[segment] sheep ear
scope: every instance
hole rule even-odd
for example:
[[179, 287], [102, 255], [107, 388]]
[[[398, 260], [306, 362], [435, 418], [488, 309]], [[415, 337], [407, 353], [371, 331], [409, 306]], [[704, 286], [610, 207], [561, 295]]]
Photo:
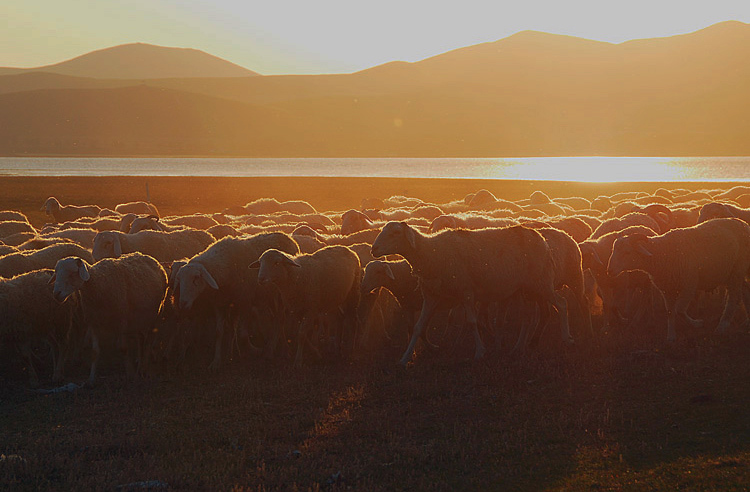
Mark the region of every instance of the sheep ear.
[[56, 273], [53, 273], [48, 283], [50, 285], [54, 284], [56, 280]]
[[298, 268], [302, 266], [295, 260], [286, 256], [284, 256], [286, 263], [290, 265]]
[[79, 258], [77, 258], [76, 261], [78, 268], [78, 272], [81, 279], [85, 282], [89, 280], [90, 279], [90, 275], [87, 267], [85, 263]]
[[416, 234], [414, 230], [406, 224], [404, 223], [406, 237], [411, 247], [416, 249]]
[[651, 252], [647, 249], [646, 245], [646, 241], [637, 241], [635, 244], [635, 248], [637, 252], [645, 256], [649, 257], [653, 256]]
[[113, 244], [114, 248], [114, 252], [117, 257], [122, 256], [122, 248], [119, 236], [115, 235], [114, 236], [113, 240], [114, 238]]
[[205, 266], [199, 263], [199, 268], [201, 276], [208, 285], [213, 289], [218, 290], [219, 288], [215, 280], [205, 267]]
[[250, 269], [258, 269], [260, 268], [260, 264], [259, 260], [257, 260], [253, 262], [247, 267]]
[[396, 280], [391, 268], [390, 267], [390, 266], [386, 264], [384, 270], [385, 273], [387, 277], [395, 281]]

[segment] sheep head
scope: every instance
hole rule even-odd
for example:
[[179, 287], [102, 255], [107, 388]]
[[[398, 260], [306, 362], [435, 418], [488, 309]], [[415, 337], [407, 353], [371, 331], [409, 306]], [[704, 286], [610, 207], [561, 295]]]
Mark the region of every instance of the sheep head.
[[395, 281], [395, 277], [392, 270], [388, 264], [380, 260], [374, 260], [367, 264], [361, 284], [361, 294], [367, 294], [373, 292], [380, 288], [389, 284], [389, 280]]
[[258, 268], [258, 283], [262, 285], [273, 284], [277, 286], [282, 286], [288, 283], [289, 279], [294, 275], [290, 269], [296, 269], [302, 266], [290, 256], [282, 251], [275, 249], [269, 249], [264, 252], [257, 261], [250, 264], [249, 268], [253, 269]]
[[649, 237], [640, 233], [635, 233], [616, 239], [613, 245], [613, 250], [607, 268], [607, 273], [610, 277], [615, 276], [624, 271], [631, 270], [647, 270], [644, 267], [648, 258], [652, 256], [649, 246]]
[[93, 246], [92, 255], [95, 261], [98, 261], [104, 258], [115, 258], [122, 255], [122, 248], [120, 238], [118, 233], [111, 231], [102, 231], [95, 236]]
[[373, 243], [372, 250], [373, 257], [380, 257], [392, 254], [399, 254], [403, 256], [404, 252], [412, 251], [416, 249], [416, 240], [417, 232], [404, 222], [389, 222], [383, 228]]
[[188, 262], [177, 271], [176, 279], [174, 289], [177, 294], [177, 304], [180, 310], [189, 310], [197, 298], [208, 288], [218, 290], [219, 287], [216, 281], [203, 264], [196, 262]]
[[53, 297], [59, 302], [64, 302], [70, 295], [79, 290], [90, 277], [87, 263], [79, 257], [68, 257], [58, 261], [55, 267], [55, 273], [49, 281], [54, 284], [53, 291]]
[[45, 211], [46, 215], [54, 215], [54, 213], [60, 211], [61, 205], [58, 200], [54, 197], [49, 197], [45, 202], [41, 210]]

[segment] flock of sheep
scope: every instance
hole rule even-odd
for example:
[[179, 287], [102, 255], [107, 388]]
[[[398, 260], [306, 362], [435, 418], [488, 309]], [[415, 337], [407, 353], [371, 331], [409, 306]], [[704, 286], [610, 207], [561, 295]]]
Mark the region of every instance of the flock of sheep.
[[[402, 196], [363, 200], [360, 210], [318, 212], [307, 202], [263, 199], [215, 213], [160, 218], [156, 206], [143, 202], [124, 203], [111, 210], [93, 206], [64, 205], [50, 197], [43, 206], [51, 222], [37, 231], [20, 211], [0, 211], [0, 344], [16, 347], [25, 358], [31, 385], [40, 384], [33, 360], [40, 347], [50, 346], [54, 382], [61, 382], [66, 359], [90, 357], [89, 385], [95, 382], [100, 354], [123, 357], [129, 377], [147, 371], [149, 363], [194, 364], [208, 346], [209, 369], [215, 371], [239, 349], [271, 359], [293, 354], [295, 365], [364, 352], [376, 337], [398, 344], [396, 333], [409, 334], [400, 364], [410, 362], [419, 341], [434, 350], [428, 335], [438, 324], [457, 336], [472, 335], [476, 360], [484, 356], [488, 346], [499, 351], [502, 339], [514, 341], [511, 354], [524, 353], [548, 325], [559, 327], [562, 344], [589, 343], [605, 329], [664, 321], [657, 314], [666, 312], [666, 338], [675, 341], [681, 321], [699, 328], [703, 322], [687, 312], [703, 293], [721, 297], [722, 311], [716, 332], [725, 333], [732, 323], [747, 323], [750, 297], [746, 282], [750, 268], [750, 224], [750, 187], [739, 186], [728, 190], [658, 190], [653, 194], [630, 192], [588, 200], [578, 197], [552, 199], [538, 191], [525, 200], [506, 201], [483, 189], [451, 203], [433, 204]], [[604, 315], [592, 326], [591, 314]]]

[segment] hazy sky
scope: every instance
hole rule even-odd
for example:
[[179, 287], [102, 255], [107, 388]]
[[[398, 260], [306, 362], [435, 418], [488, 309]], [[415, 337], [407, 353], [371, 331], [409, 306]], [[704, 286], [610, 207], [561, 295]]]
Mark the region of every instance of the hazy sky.
[[33, 67], [62, 61], [96, 49], [132, 42], [143, 42], [169, 46], [197, 48], [264, 74], [351, 72], [394, 60], [415, 61], [460, 47], [499, 39], [520, 31], [530, 29], [612, 42], [638, 38], [667, 36], [694, 31], [723, 20], [750, 22], [750, 0], [717, 0], [692, 2], [684, 0], [528, 0], [502, 1], [457, 0], [452, 2], [437, 2], [433, 0], [381, 0], [364, 2], [355, 0], [0, 0], [0, 19], [4, 20], [0, 34], [0, 66]]

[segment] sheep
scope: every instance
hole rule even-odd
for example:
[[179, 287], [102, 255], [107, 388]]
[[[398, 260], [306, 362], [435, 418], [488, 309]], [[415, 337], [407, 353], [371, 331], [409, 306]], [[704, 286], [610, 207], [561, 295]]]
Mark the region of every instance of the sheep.
[[[519, 226], [497, 229], [443, 231], [434, 236], [425, 236], [403, 222], [388, 222], [373, 243], [372, 254], [377, 257], [389, 254], [399, 254], [406, 259], [419, 279], [423, 297], [423, 306], [408, 347], [399, 362], [405, 366], [411, 358], [417, 341], [438, 306], [462, 304], [475, 338], [475, 359], [481, 358], [485, 351], [477, 325], [476, 301], [486, 303], [505, 300], [519, 290], [529, 294], [542, 304], [542, 314], [548, 314], [547, 305], [552, 304], [563, 314], [565, 299], [555, 292], [553, 262], [549, 247], [543, 237], [536, 231]], [[560, 314], [560, 322], [563, 341], [572, 342], [566, 317]], [[529, 330], [523, 330], [514, 351], [525, 347]]]
[[9, 279], [0, 279], [0, 338], [13, 341], [20, 349], [22, 355], [26, 358], [31, 386], [36, 387], [40, 382], [33, 363], [31, 348], [35, 342], [46, 342], [51, 345], [53, 360], [53, 374], [52, 381], [56, 383], [62, 381], [63, 366], [65, 361], [68, 335], [72, 326], [74, 303], [59, 303], [53, 297], [50, 282], [53, 276], [53, 269], [41, 269], [25, 273]]
[[9, 278], [30, 271], [47, 268], [53, 268], [59, 259], [69, 256], [74, 256], [86, 259], [88, 261], [92, 261], [91, 252], [77, 244], [73, 243], [62, 243], [60, 244], [54, 244], [38, 250], [21, 251], [0, 257], [0, 277]]
[[239, 231], [232, 226], [227, 224], [218, 224], [207, 229], [206, 231], [217, 240], [225, 237], [230, 236], [235, 237], [241, 235]]
[[750, 193], [750, 186], [740, 185], [742, 186], [736, 186], [727, 190], [725, 190], [713, 196], [713, 200], [719, 201], [726, 200], [735, 200], [741, 196]]
[[136, 201], [134, 202], [122, 203], [115, 206], [115, 212], [122, 215], [132, 213], [140, 215], [159, 215], [158, 209], [153, 204], [141, 201]]
[[[292, 238], [282, 233], [269, 233], [248, 237], [236, 238], [228, 237], [216, 242], [199, 254], [194, 256], [178, 271], [175, 288], [178, 293], [176, 301], [180, 311], [189, 311], [199, 298], [206, 298], [214, 312], [216, 340], [213, 360], [209, 367], [210, 372], [218, 370], [222, 362], [222, 348], [225, 329], [228, 323], [243, 314], [247, 315], [257, 305], [265, 303], [262, 307], [268, 309], [273, 299], [273, 291], [258, 288], [257, 272], [246, 269], [248, 265], [259, 259], [262, 253], [268, 249], [274, 248], [293, 255], [299, 253], [299, 248]], [[266, 355], [272, 352], [278, 340], [278, 333], [272, 332], [272, 339], [266, 344]]]
[[17, 249], [19, 251], [38, 250], [54, 244], [69, 243], [75, 243], [69, 239], [63, 238], [53, 238], [39, 237], [35, 237], [18, 246]]
[[200, 229], [205, 230], [211, 227], [220, 224], [211, 216], [200, 214], [195, 214], [191, 215], [161, 218], [159, 222], [168, 226], [182, 226], [195, 229]]
[[[587, 300], [585, 296], [582, 260], [582, 254], [578, 244], [567, 232], [554, 228], [541, 228], [536, 230], [543, 236], [549, 247], [552, 256], [554, 268], [554, 284], [557, 291], [567, 286], [573, 296], [581, 323], [579, 332], [590, 338], [592, 334], [591, 319]], [[568, 302], [563, 305], [568, 317]]]
[[120, 217], [120, 224], [118, 230], [125, 233], [129, 232], [131, 228], [132, 223], [135, 219], [139, 217], [137, 214], [132, 213], [128, 213]]
[[309, 203], [300, 200], [280, 202], [274, 198], [261, 198], [248, 203], [244, 207], [245, 213], [258, 215], [263, 214], [269, 214], [281, 211], [293, 213], [299, 215], [318, 213]]
[[603, 303], [604, 329], [611, 325], [614, 315], [615, 304], [614, 300], [617, 295], [616, 287], [606, 272], [607, 263], [611, 255], [613, 245], [616, 239], [631, 234], [642, 234], [646, 236], [654, 236], [658, 234], [649, 227], [640, 225], [631, 226], [619, 231], [614, 231], [595, 239], [589, 239], [578, 244], [582, 255], [583, 268], [590, 270], [599, 288]]
[[349, 235], [353, 233], [368, 229], [373, 229], [381, 226], [374, 223], [363, 213], [353, 209], [351, 209], [342, 214], [341, 235]]
[[1, 239], [4, 244], [8, 246], [12, 246], [16, 247], [31, 239], [35, 238], [36, 234], [33, 232], [19, 232], [3, 238]]
[[733, 315], [741, 299], [744, 280], [750, 268], [750, 225], [736, 218], [721, 218], [707, 221], [690, 228], [675, 229], [661, 236], [650, 237], [640, 234], [633, 234], [616, 239], [607, 268], [608, 275], [614, 276], [625, 270], [643, 270], [651, 275], [655, 284], [664, 293], [669, 314], [667, 336], [668, 341], [674, 341], [676, 337], [675, 325], [678, 314], [696, 328], [703, 322], [690, 318], [687, 313], [688, 305], [698, 290], [708, 291], [720, 286], [726, 286], [728, 292], [723, 312], [716, 331], [721, 334], [727, 331]]
[[16, 247], [0, 243], [0, 257], [12, 253], [19, 251], [20, 250]]
[[552, 199], [552, 202], [561, 205], [567, 206], [577, 211], [591, 209], [591, 201], [587, 199], [580, 197], [562, 197]]
[[22, 212], [11, 210], [4, 210], [0, 212], [0, 221], [11, 221], [28, 222], [28, 218]]
[[202, 251], [214, 242], [214, 238], [205, 231], [188, 229], [172, 232], [151, 231], [147, 230], [128, 235], [118, 231], [106, 231], [98, 233], [94, 239], [93, 256], [96, 261], [106, 257], [118, 257], [125, 254], [137, 251], [155, 257], [158, 261], [169, 262], [186, 257], [190, 257]]
[[673, 219], [675, 224], [675, 228], [684, 228], [696, 225], [698, 222], [700, 210], [701, 206], [691, 206], [685, 207], [683, 203], [683, 206], [671, 209]]
[[659, 224], [650, 216], [644, 213], [638, 212], [632, 212], [620, 218], [611, 218], [606, 220], [594, 231], [590, 237], [590, 239], [596, 239], [608, 233], [624, 229], [627, 227], [638, 225], [643, 225], [650, 228], [656, 232], [660, 232]]
[[85, 228], [93, 229], [98, 231], [115, 230], [119, 230], [121, 223], [120, 217], [105, 217], [90, 221], [86, 221], [86, 219], [81, 219], [77, 221], [66, 222], [59, 225], [58, 230]]
[[712, 202], [704, 205], [700, 208], [698, 219], [698, 224], [714, 218], [721, 218], [736, 217], [746, 222], [750, 223], [750, 209], [743, 209], [727, 203]]
[[92, 359], [88, 383], [93, 386], [96, 378], [96, 370], [100, 352], [100, 342], [106, 346], [114, 336], [117, 348], [125, 352], [127, 374], [129, 378], [134, 374], [133, 357], [138, 363], [138, 369], [141, 374], [145, 369], [147, 339], [153, 330], [164, 301], [167, 289], [167, 275], [160, 263], [150, 256], [135, 252], [116, 258], [106, 258], [92, 265], [80, 258], [66, 257], [57, 262], [55, 268], [53, 297], [61, 303], [75, 292], [79, 293], [79, 302], [87, 337], [92, 341]]
[[576, 216], [569, 217], [548, 221], [549, 226], [550, 226], [568, 233], [577, 243], [584, 241], [590, 237], [592, 233], [592, 228], [586, 220]]
[[[303, 362], [304, 347], [308, 346], [320, 358], [320, 353], [309, 338], [316, 322], [326, 315], [336, 315], [340, 309], [344, 316], [344, 323], [353, 324], [351, 332], [356, 337], [357, 313], [360, 292], [361, 270], [359, 259], [352, 250], [344, 246], [328, 246], [310, 255], [302, 254], [294, 256], [275, 249], [266, 250], [258, 260], [249, 265], [250, 268], [258, 268], [258, 282], [262, 285], [272, 284], [279, 290], [285, 308], [300, 324], [295, 364], [298, 368]], [[342, 341], [346, 328], [336, 331], [338, 343]]]
[[442, 215], [434, 219], [428, 230], [431, 233], [435, 233], [445, 229], [457, 229], [461, 228], [470, 229], [480, 229], [490, 227], [506, 227], [518, 224], [513, 219], [489, 217], [467, 213], [463, 213], [454, 215]]
[[36, 231], [28, 222], [24, 221], [0, 221], [0, 239], [3, 239], [9, 236], [20, 233], [36, 233]]
[[326, 245], [339, 245], [350, 246], [359, 243], [372, 243], [380, 232], [380, 229], [367, 229], [348, 235], [335, 235], [324, 237]]
[[130, 234], [134, 234], [143, 230], [152, 230], [166, 232], [170, 232], [184, 229], [184, 227], [175, 225], [175, 226], [166, 224], [160, 221], [160, 218], [156, 215], [150, 215], [146, 216], [138, 216], [132, 219], [129, 229], [122, 232], [126, 232]]
[[97, 231], [90, 229], [85, 229], [69, 229], [43, 234], [39, 237], [48, 239], [59, 238], [68, 239], [88, 249], [92, 249], [95, 236], [99, 233]]
[[73, 221], [85, 217], [97, 217], [101, 210], [101, 208], [95, 205], [80, 206], [70, 205], [62, 206], [58, 200], [54, 197], [49, 197], [45, 202], [41, 209], [41, 210], [46, 212], [46, 214], [52, 216], [57, 223]]
[[121, 214], [112, 210], [108, 208], [102, 208], [98, 215], [100, 218], [109, 217], [121, 217]]

